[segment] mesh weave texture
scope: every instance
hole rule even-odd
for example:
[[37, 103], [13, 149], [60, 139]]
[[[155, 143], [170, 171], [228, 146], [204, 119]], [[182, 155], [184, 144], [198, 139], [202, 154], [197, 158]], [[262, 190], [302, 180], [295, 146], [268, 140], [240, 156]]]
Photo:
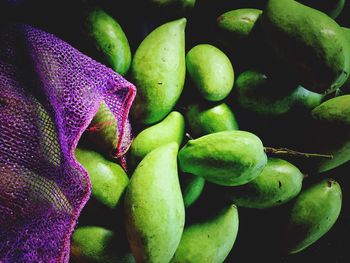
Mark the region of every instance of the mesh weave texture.
[[68, 262], [71, 235], [76, 225], [79, 214], [90, 196], [90, 182], [86, 172], [74, 157], [74, 150], [80, 137], [89, 124], [103, 99], [117, 119], [119, 136], [118, 149], [118, 156], [122, 156], [130, 143], [131, 135], [128, 113], [136, 92], [135, 87], [112, 70], [81, 53], [67, 43], [50, 34], [27, 25], [0, 25], [0, 262]]

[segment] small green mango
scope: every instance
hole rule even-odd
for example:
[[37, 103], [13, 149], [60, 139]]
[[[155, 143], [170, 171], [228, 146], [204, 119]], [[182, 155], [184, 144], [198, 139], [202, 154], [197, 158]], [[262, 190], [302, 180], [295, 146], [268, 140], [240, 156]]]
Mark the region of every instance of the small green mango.
[[137, 94], [131, 110], [133, 118], [137, 121], [146, 124], [152, 124], [161, 120], [172, 110], [179, 98], [183, 89], [186, 71], [185, 56], [185, 39], [184, 32], [186, 24], [186, 19], [183, 18], [163, 24], [155, 29], [145, 38], [137, 49], [134, 56], [131, 67], [131, 77], [137, 89]]
[[267, 162], [267, 159], [262, 142], [256, 135], [245, 131], [224, 131], [203, 136], [194, 140], [189, 140], [185, 146], [180, 151], [178, 156], [180, 169], [185, 172], [200, 176], [213, 183], [229, 186], [240, 185], [244, 184], [254, 179], [260, 174]]
[[127, 188], [125, 199], [125, 220], [128, 240], [133, 254], [137, 262], [170, 262], [180, 242], [184, 226], [185, 217], [183, 200], [178, 177], [177, 166], [177, 159], [178, 147], [177, 143], [171, 143], [160, 147], [149, 153], [139, 164], [132, 175], [129, 186]]
[[217, 19], [217, 25], [220, 30], [226, 32], [231, 38], [236, 39], [248, 38], [256, 23], [262, 13], [262, 11], [258, 9], [245, 8], [243, 9], [237, 9], [229, 11], [221, 15]]
[[223, 131], [234, 130], [238, 130], [238, 125], [234, 114], [231, 110], [226, 103], [214, 104], [209, 104], [205, 105], [196, 103], [198, 104], [192, 104], [187, 107], [186, 117], [189, 128], [192, 136], [196, 136], [197, 137], [212, 133]]
[[266, 40], [272, 48], [274, 53], [284, 64], [288, 72], [304, 87], [312, 91], [320, 93], [329, 93], [341, 87], [348, 78], [350, 69], [350, 48], [340, 26], [331, 18], [327, 15], [317, 10], [304, 5], [292, 0], [269, 0], [266, 5], [261, 18], [262, 26]]
[[330, 230], [336, 221], [341, 211], [342, 199], [342, 194], [341, 189], [338, 183], [331, 179], [325, 179], [305, 190], [297, 197], [291, 209], [290, 216], [283, 243], [285, 251], [290, 254], [298, 253], [314, 243]]
[[93, 118], [88, 128], [85, 132], [87, 140], [92, 143], [94, 148], [103, 154], [107, 157], [114, 157], [117, 150], [118, 140], [118, 124], [116, 118], [110, 110], [106, 103], [103, 100], [97, 112]]
[[334, 19], [337, 18], [344, 8], [345, 2], [345, 0], [325, 0], [321, 1], [309, 0], [298, 0], [298, 2], [300, 2], [303, 4], [319, 10], [327, 14], [332, 18]]
[[74, 232], [72, 236], [71, 247], [71, 252], [72, 258], [76, 260], [79, 263], [134, 263], [135, 261], [127, 246], [125, 246], [125, 242], [123, 238], [118, 237], [115, 233], [109, 230], [102, 227], [96, 226], [86, 226], [82, 227], [78, 227]]
[[239, 221], [237, 208], [233, 204], [231, 206], [224, 208], [220, 213], [213, 217], [204, 221], [187, 226], [184, 231], [181, 241], [171, 262], [172, 263], [222, 263], [228, 255], [232, 248], [235, 242], [238, 230]]
[[231, 63], [229, 59], [220, 49], [208, 44], [201, 44], [192, 48], [186, 55], [186, 65], [189, 75], [202, 96], [207, 100], [212, 101], [219, 101], [224, 99], [232, 90], [234, 81], [234, 71]]
[[228, 187], [224, 190], [227, 197], [238, 206], [261, 209], [273, 207], [283, 204], [295, 197], [300, 193], [302, 186], [303, 176], [299, 169], [290, 163], [284, 160], [275, 158], [268, 158], [267, 164], [260, 175], [251, 181], [244, 185], [236, 187]]
[[120, 202], [122, 196], [129, 182], [129, 178], [121, 166], [104, 158], [101, 154], [89, 149], [80, 148], [76, 148], [75, 152], [75, 156], [77, 160], [87, 171], [89, 175], [91, 181], [92, 189], [92, 197], [104, 205], [110, 208], [115, 208]]
[[180, 146], [183, 140], [185, 123], [184, 118], [180, 112], [173, 111], [164, 119], [160, 122], [152, 126], [145, 129], [137, 135], [133, 141], [130, 149], [130, 153], [131, 163], [134, 165], [138, 164], [148, 153], [162, 145], [172, 142], [176, 142]]
[[86, 29], [86, 33], [91, 41], [95, 47], [96, 51], [102, 55], [104, 62], [119, 74], [124, 75], [127, 73], [131, 63], [131, 53], [129, 44], [126, 36], [124, 32], [118, 22], [112, 17], [101, 9], [94, 9], [88, 13], [87, 18], [85, 24]]
[[180, 182], [185, 208], [189, 207], [196, 202], [202, 193], [205, 185], [205, 179], [201, 177], [190, 174], [182, 174], [180, 177]]

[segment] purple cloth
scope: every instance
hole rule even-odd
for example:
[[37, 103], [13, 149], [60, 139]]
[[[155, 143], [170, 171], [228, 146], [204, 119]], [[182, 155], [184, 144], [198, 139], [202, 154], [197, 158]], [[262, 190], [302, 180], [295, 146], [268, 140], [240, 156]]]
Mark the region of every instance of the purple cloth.
[[70, 239], [81, 211], [90, 196], [90, 181], [86, 172], [74, 157], [74, 150], [82, 134], [97, 111], [101, 101], [105, 100], [117, 119], [119, 132], [118, 156], [122, 156], [131, 142], [131, 133], [128, 118], [129, 109], [136, 93], [135, 87], [112, 70], [81, 53], [65, 42], [50, 34], [26, 25], [1, 25], [0, 30], [0, 262], [69, 262]]

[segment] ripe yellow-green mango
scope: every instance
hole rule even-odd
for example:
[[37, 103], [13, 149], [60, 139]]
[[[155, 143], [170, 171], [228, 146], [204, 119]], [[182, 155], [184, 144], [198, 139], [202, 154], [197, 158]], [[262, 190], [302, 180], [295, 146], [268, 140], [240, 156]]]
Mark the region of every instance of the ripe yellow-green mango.
[[237, 9], [229, 11], [221, 15], [217, 19], [217, 24], [218, 28], [225, 32], [227, 36], [229, 36], [234, 39], [248, 38], [256, 23], [262, 13], [262, 11], [258, 9], [248, 8], [243, 8], [241, 9]]
[[222, 263], [230, 252], [234, 244], [237, 235], [239, 222], [238, 213], [236, 206], [232, 205], [225, 208], [213, 217], [185, 227], [181, 241], [171, 262], [172, 263]]
[[280, 60], [289, 72], [302, 86], [312, 91], [320, 93], [329, 93], [341, 87], [348, 78], [350, 69], [350, 48], [340, 26], [331, 18], [326, 14], [297, 2], [293, 0], [269, 0], [266, 5], [261, 18], [265, 39], [273, 50], [273, 52]]
[[325, 179], [320, 182], [301, 192], [301, 193], [296, 199], [291, 209], [288, 223], [284, 238], [283, 248], [287, 253], [292, 254], [297, 253], [305, 249], [314, 243], [329, 231], [336, 221], [341, 211], [342, 199], [342, 194], [341, 189], [338, 183], [331, 179]]
[[214, 46], [207, 44], [201, 44], [192, 48], [186, 55], [186, 65], [189, 75], [200, 93], [206, 100], [213, 101], [219, 101], [224, 99], [232, 90], [234, 81], [234, 71], [231, 63], [228, 57], [219, 49]]
[[94, 148], [100, 152], [107, 157], [114, 157], [117, 149], [118, 141], [118, 124], [116, 118], [110, 110], [106, 103], [103, 100], [98, 110], [91, 122], [88, 129], [84, 132], [87, 136], [87, 140], [93, 144]]
[[185, 217], [184, 206], [179, 181], [177, 169], [177, 163], [178, 143], [171, 143], [160, 147], [147, 154], [134, 171], [127, 189], [125, 199], [125, 220], [128, 240], [133, 254], [137, 262], [170, 262], [180, 242], [184, 226]]
[[85, 24], [86, 29], [86, 33], [93, 43], [97, 52], [103, 57], [103, 62], [105, 63], [118, 73], [122, 75], [126, 74], [130, 66], [131, 62], [131, 53], [129, 44], [126, 36], [124, 32], [118, 22], [111, 16], [101, 9], [94, 9], [89, 11]]
[[179, 145], [181, 145], [183, 138], [184, 134], [185, 124], [184, 118], [180, 112], [173, 111], [164, 119], [160, 122], [152, 126], [145, 129], [137, 135], [133, 141], [130, 149], [130, 153], [131, 163], [134, 165], [138, 164], [148, 153], [162, 145], [167, 144], [171, 142], [175, 142]]
[[180, 177], [180, 182], [185, 208], [189, 207], [196, 202], [202, 193], [205, 185], [205, 179], [202, 177], [197, 176], [190, 174], [182, 174], [178, 177]]
[[192, 104], [187, 107], [186, 117], [189, 128], [192, 136], [199, 137], [208, 134], [222, 131], [233, 130], [238, 130], [238, 125], [235, 116], [231, 109], [230, 109], [226, 103], [221, 103], [209, 104], [203, 105], [198, 103], [196, 104]]
[[251, 181], [244, 185], [235, 187], [226, 187], [224, 190], [227, 197], [238, 206], [261, 209], [273, 207], [283, 204], [289, 201], [300, 193], [302, 186], [303, 176], [299, 169], [292, 164], [284, 160], [275, 158], [268, 158], [268, 161], [261, 174]]
[[180, 151], [178, 156], [180, 169], [185, 172], [200, 176], [213, 183], [229, 186], [241, 185], [247, 183], [257, 177], [262, 171], [267, 162], [267, 159], [262, 142], [257, 136], [249, 132], [236, 130], [238, 131], [224, 131], [206, 135], [194, 140], [189, 140], [185, 146]]
[[134, 263], [135, 261], [126, 244], [123, 237], [118, 236], [117, 234], [109, 230], [102, 227], [96, 226], [85, 226], [81, 227], [78, 227], [74, 232], [72, 236], [71, 247], [71, 252], [72, 258], [76, 260], [79, 263]]
[[182, 18], [177, 20], [165, 23], [154, 30], [145, 38], [137, 49], [134, 56], [131, 67], [131, 77], [137, 89], [137, 94], [131, 109], [132, 117], [137, 121], [146, 124], [152, 124], [161, 120], [172, 110], [179, 98], [183, 89], [186, 71], [185, 56], [185, 39], [184, 32], [186, 24], [186, 19]]
[[75, 156], [77, 160], [87, 171], [89, 175], [91, 181], [92, 189], [92, 197], [104, 205], [112, 209], [116, 207], [120, 202], [122, 196], [129, 182], [129, 179], [122, 167], [115, 163], [108, 160], [101, 154], [89, 149], [80, 148], [76, 148], [75, 152]]

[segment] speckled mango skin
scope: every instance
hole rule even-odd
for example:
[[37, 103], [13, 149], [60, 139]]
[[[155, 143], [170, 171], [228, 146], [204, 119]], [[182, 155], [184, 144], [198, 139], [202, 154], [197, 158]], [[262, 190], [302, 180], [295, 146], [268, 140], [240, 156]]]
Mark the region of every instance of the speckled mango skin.
[[187, 226], [184, 231], [181, 241], [173, 258], [170, 263], [222, 263], [230, 252], [236, 239], [239, 223], [238, 212], [236, 206], [232, 205], [231, 206], [224, 208], [219, 214], [212, 218], [199, 223], [197, 223]]
[[173, 108], [178, 100], [183, 89], [185, 78], [186, 69], [185, 56], [185, 36], [184, 32], [186, 24], [186, 18], [182, 18], [177, 20], [165, 23], [154, 30], [141, 42], [135, 53], [131, 66], [131, 78], [137, 89], [137, 94], [135, 100], [131, 109], [132, 117], [138, 122], [146, 124], [152, 124], [157, 122], [164, 118]]
[[125, 201], [125, 220], [128, 240], [133, 254], [137, 262], [145, 262], [154, 263], [169, 262], [173, 256], [180, 241], [184, 226], [185, 217], [184, 206], [178, 177], [177, 166], [177, 159], [178, 147], [177, 143], [170, 143], [156, 149], [151, 152], [139, 163], [132, 176], [126, 192]]
[[145, 129], [137, 135], [133, 141], [130, 149], [130, 153], [131, 163], [134, 165], [138, 164], [148, 153], [162, 145], [172, 142], [175, 142], [179, 145], [181, 145], [184, 136], [185, 122], [184, 118], [180, 112], [173, 111], [164, 119], [160, 122], [156, 124]]
[[304, 87], [312, 91], [323, 93], [328, 93], [342, 86], [349, 76], [350, 66], [350, 48], [340, 26], [326, 14], [301, 4], [293, 0], [269, 0], [263, 11], [261, 18], [262, 26], [266, 40], [273, 49], [274, 53], [287, 67], [290, 73], [294, 75], [297, 81]]
[[186, 55], [186, 65], [190, 78], [191, 78], [200, 94], [208, 101], [219, 101], [224, 99], [232, 91], [234, 80], [234, 71], [231, 63], [228, 57], [219, 49], [212, 45], [206, 44], [201, 44], [193, 47]]
[[224, 131], [203, 136], [197, 139], [188, 141], [186, 145], [181, 149], [178, 156], [180, 168], [183, 172], [191, 173], [195, 175], [200, 176], [213, 183], [229, 186], [240, 185], [244, 184], [254, 179], [260, 174], [267, 162], [267, 158], [261, 140], [254, 134], [244, 131]]
[[290, 216], [284, 239], [283, 247], [284, 251], [290, 254], [298, 253], [311, 245], [329, 231], [336, 221], [340, 213], [342, 204], [342, 194], [341, 189], [338, 183], [332, 179], [325, 179], [320, 182], [301, 192], [301, 193], [296, 199], [291, 209]]
[[268, 208], [278, 206], [287, 202], [297, 196], [300, 192], [302, 187], [303, 175], [297, 167], [284, 160], [276, 158], [269, 158], [267, 164], [260, 175], [258, 177], [244, 185], [236, 187], [229, 187], [224, 190], [227, 197], [238, 206], [260, 209]]

